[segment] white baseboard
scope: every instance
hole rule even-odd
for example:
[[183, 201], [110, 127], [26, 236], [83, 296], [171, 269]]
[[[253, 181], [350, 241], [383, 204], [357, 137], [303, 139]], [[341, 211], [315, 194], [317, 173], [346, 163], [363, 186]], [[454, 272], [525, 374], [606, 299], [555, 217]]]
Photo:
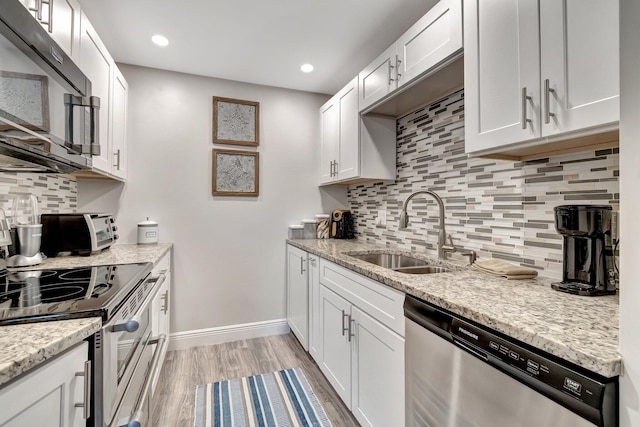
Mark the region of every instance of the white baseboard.
[[170, 337], [168, 350], [176, 350], [202, 346], [212, 345], [235, 341], [289, 333], [290, 329], [286, 319], [276, 319], [274, 320], [227, 326], [171, 333]]

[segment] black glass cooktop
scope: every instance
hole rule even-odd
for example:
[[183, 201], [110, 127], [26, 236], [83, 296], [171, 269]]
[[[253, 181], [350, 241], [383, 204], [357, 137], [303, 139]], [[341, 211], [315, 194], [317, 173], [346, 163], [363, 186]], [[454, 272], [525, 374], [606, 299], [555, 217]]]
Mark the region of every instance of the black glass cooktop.
[[105, 320], [109, 319], [128, 295], [140, 284], [151, 271], [152, 263], [138, 263], [134, 264], [108, 265], [54, 270], [5, 270], [0, 273], [0, 325], [36, 322], [86, 317], [101, 317]]

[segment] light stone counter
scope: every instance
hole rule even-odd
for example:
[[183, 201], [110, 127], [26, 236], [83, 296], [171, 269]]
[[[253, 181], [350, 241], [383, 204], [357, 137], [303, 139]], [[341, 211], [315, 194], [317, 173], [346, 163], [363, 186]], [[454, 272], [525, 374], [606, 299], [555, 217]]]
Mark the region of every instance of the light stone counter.
[[[80, 342], [98, 331], [101, 326], [101, 318], [89, 318], [6, 326], [0, 326], [0, 387], [12, 379]], [[118, 244], [98, 254], [90, 256], [64, 256], [47, 259], [31, 269], [58, 269], [102, 265], [150, 262], [156, 264], [166, 254], [171, 250], [173, 244], [167, 243], [155, 245]]]
[[116, 264], [122, 264], [148, 262], [157, 263], [164, 255], [170, 251], [172, 247], [172, 243], [162, 243], [155, 245], [118, 244], [114, 245], [98, 254], [89, 256], [61, 256], [45, 259], [42, 263], [32, 267], [31, 269], [56, 269], [103, 265]]
[[620, 375], [622, 367], [622, 359], [619, 350], [619, 296], [588, 297], [572, 295], [552, 290], [549, 286], [553, 280], [544, 278], [524, 280], [509, 280], [478, 271], [462, 264], [443, 263], [454, 271], [444, 273], [417, 275], [399, 273], [349, 256], [345, 253], [391, 252], [409, 254], [417, 258], [423, 258], [437, 265], [444, 262], [413, 252], [395, 250], [357, 240], [287, 240], [287, 243], [343, 266], [365, 276], [481, 324], [596, 373], [609, 377]]
[[68, 320], [6, 326], [0, 327], [0, 387], [14, 378], [28, 371], [92, 335], [101, 328], [101, 318], [85, 318]]

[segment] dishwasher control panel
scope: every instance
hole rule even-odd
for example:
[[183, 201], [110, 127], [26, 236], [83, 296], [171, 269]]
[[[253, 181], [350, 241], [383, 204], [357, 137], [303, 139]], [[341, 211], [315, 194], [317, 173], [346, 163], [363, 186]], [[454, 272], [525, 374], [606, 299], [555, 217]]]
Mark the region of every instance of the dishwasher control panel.
[[597, 407], [600, 403], [605, 389], [605, 385], [584, 376], [579, 373], [558, 364], [551, 360], [504, 339], [464, 321], [454, 318], [451, 325], [451, 332], [454, 342], [463, 347], [469, 345], [476, 347], [469, 352], [488, 361], [492, 357], [527, 374], [548, 385], [586, 403], [591, 406]]

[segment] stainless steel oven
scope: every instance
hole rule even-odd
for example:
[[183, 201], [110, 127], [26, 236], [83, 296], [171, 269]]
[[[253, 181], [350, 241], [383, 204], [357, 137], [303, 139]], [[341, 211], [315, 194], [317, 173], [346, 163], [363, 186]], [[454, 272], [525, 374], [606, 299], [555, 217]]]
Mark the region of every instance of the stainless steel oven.
[[94, 365], [98, 367], [94, 373], [96, 383], [94, 400], [95, 408], [94, 426], [145, 426], [149, 417], [148, 407], [149, 389], [155, 371], [160, 368], [160, 355], [167, 337], [151, 337], [151, 304], [164, 280], [164, 275], [157, 277], [151, 277], [146, 280], [128, 296], [114, 317], [104, 324], [102, 329], [94, 340]]
[[90, 411], [86, 411], [87, 426], [100, 427], [122, 426], [139, 427], [148, 425], [149, 393], [152, 381], [160, 367], [160, 356], [166, 349], [166, 337], [151, 337], [152, 311], [152, 302], [165, 279], [165, 275], [151, 276], [152, 263], [134, 263], [53, 270], [44, 269], [0, 271], [0, 325], [7, 325], [86, 317], [100, 317], [104, 323], [102, 327], [90, 340], [90, 358], [92, 362], [92, 395]]

